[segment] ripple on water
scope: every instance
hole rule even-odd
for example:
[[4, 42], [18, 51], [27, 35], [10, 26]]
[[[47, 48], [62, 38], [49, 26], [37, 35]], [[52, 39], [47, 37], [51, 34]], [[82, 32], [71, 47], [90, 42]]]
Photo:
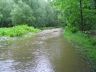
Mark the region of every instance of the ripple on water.
[[46, 30], [44, 33], [44, 31], [41, 33], [36, 36], [38, 37], [34, 37], [34, 42], [31, 38], [27, 40], [25, 40], [19, 41], [18, 39], [18, 42], [14, 44], [11, 45], [13, 46], [8, 46], [8, 48], [6, 47], [5, 49], [3, 46], [2, 50], [0, 47], [0, 72], [65, 72], [63, 71], [68, 72], [89, 72], [86, 67], [87, 67], [85, 61], [84, 63], [79, 60], [81, 59], [77, 57], [80, 57], [76, 55], [73, 49], [75, 49], [71, 46], [72, 45], [66, 42], [68, 41], [64, 41], [62, 37], [60, 36], [61, 34], [61, 29], [52, 29], [52, 31], [50, 30]]

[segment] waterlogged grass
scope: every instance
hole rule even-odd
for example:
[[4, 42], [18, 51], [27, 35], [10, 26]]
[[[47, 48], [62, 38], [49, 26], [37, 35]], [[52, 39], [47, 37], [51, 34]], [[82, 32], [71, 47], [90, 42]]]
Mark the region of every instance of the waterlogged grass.
[[83, 55], [84, 54], [90, 61], [93, 61], [91, 62], [95, 65], [93, 66], [95, 70], [96, 68], [96, 37], [91, 37], [83, 33], [79, 32], [73, 33], [67, 30], [66, 29], [64, 34], [65, 38], [67, 38], [69, 40], [73, 42], [79, 46], [79, 49]]
[[41, 30], [33, 27], [30, 27], [26, 25], [18, 25], [20, 26], [16, 26], [8, 28], [0, 28], [0, 36], [9, 36], [10, 37], [21, 36], [25, 34], [30, 32], [35, 33], [39, 32]]

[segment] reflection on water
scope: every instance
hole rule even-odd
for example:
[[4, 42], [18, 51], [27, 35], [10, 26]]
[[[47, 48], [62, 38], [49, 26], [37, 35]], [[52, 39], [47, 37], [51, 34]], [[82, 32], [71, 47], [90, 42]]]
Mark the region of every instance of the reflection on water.
[[47, 58], [49, 57], [47, 57], [43, 55], [43, 56], [38, 57], [36, 60], [36, 66], [32, 72], [54, 72], [52, 65], [49, 59]]
[[0, 72], [13, 72], [11, 68], [13, 64], [13, 61], [11, 60], [3, 60], [5, 61], [0, 61]]
[[70, 43], [69, 43], [65, 40], [64, 40], [62, 36], [55, 37], [49, 38], [45, 38], [46, 36], [43, 38], [42, 36], [40, 37], [38, 36], [32, 39], [26, 39], [15, 42], [13, 45], [6, 47], [4, 47], [0, 48], [0, 72], [90, 72], [89, 66], [88, 65], [81, 57], [77, 55], [74, 49]]

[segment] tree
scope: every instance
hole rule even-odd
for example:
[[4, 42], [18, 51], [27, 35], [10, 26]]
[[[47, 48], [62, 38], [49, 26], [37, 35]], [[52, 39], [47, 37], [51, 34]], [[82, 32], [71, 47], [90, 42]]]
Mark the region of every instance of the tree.
[[82, 31], [84, 31], [84, 27], [83, 29], [84, 25], [84, 24], [83, 20], [84, 22], [83, 17], [83, 11], [82, 4], [82, 0], [80, 0], [80, 19], [81, 25], [80, 23], [81, 27], [80, 27]]
[[55, 0], [54, 3], [53, 7], [54, 6], [62, 13], [58, 14], [61, 15], [61, 19], [64, 19], [62, 20], [66, 22], [63, 22], [67, 25], [67, 29], [68, 28], [74, 31], [74, 30], [78, 30], [83, 31], [96, 29], [96, 10], [94, 8], [96, 4], [94, 0], [93, 1], [91, 0]]
[[33, 11], [32, 10], [26, 3], [22, 2], [22, 0], [17, 2], [19, 3], [18, 4], [14, 4], [13, 10], [12, 8], [10, 15], [11, 14], [12, 23], [13, 25], [20, 24], [30, 24], [30, 25], [34, 22], [35, 18], [33, 15]]
[[8, 1], [10, 0], [0, 0], [0, 25], [1, 27], [6, 26], [10, 26], [11, 21], [10, 16], [10, 12], [12, 8], [14, 3], [13, 0]]

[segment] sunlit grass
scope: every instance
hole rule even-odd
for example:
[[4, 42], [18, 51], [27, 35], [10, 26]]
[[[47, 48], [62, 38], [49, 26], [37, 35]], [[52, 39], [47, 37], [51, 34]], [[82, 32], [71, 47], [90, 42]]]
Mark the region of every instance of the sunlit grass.
[[20, 25], [16, 26], [8, 28], [0, 28], [0, 36], [9, 36], [10, 37], [21, 36], [29, 32], [36, 33], [40, 31], [40, 29], [37, 29], [33, 27], [30, 27], [26, 25]]

